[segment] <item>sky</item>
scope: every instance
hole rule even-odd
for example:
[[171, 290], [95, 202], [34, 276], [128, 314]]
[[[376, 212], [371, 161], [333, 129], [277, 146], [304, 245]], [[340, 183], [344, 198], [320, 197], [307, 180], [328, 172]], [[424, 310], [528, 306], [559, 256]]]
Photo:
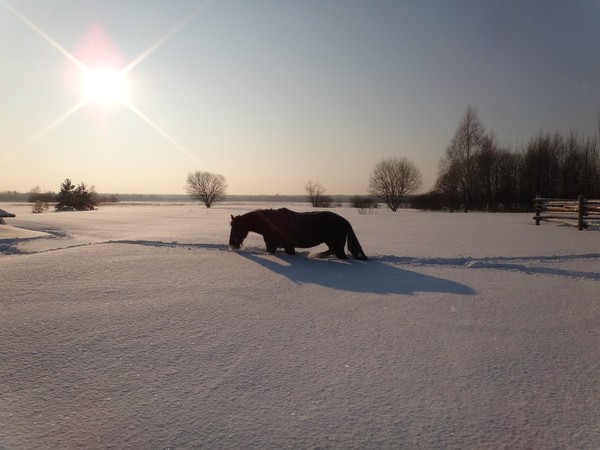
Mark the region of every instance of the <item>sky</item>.
[[495, 134], [499, 143], [515, 150], [542, 131], [597, 133], [600, 101], [600, 3], [594, 0], [455, 0], [451, 1], [255, 0], [0, 0], [0, 191], [29, 192], [33, 187], [56, 192], [65, 178], [84, 183], [102, 193], [183, 194], [187, 174], [201, 169], [226, 176], [230, 194], [302, 194], [307, 181], [321, 182], [327, 194], [366, 194], [370, 172], [378, 161], [391, 157], [407, 157], [423, 172], [423, 192], [433, 188], [440, 160], [468, 104], [475, 107], [485, 128]]

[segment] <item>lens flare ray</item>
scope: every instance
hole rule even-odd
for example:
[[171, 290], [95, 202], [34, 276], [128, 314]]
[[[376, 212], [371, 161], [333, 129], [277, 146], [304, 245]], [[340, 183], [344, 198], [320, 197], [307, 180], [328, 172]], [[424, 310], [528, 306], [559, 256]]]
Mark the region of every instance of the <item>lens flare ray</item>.
[[126, 100], [122, 103], [127, 107], [147, 124], [156, 131], [168, 141], [176, 148], [189, 158], [196, 163], [201, 165], [200, 161], [193, 155], [182, 145], [165, 131], [158, 125], [143, 113], [130, 102]]
[[89, 101], [87, 99], [83, 99], [52, 122], [41, 130], [35, 134], [22, 144], [14, 148], [5, 155], [1, 160], [6, 160], [14, 156], [27, 147], [35, 142], [55, 128], [86, 105]]
[[121, 71], [121, 73], [126, 74], [148, 57], [164, 44], [175, 35], [199, 14], [211, 2], [208, 0], [194, 10], [170, 31], [167, 33], [155, 43], [124, 67]]
[[61, 53], [68, 59], [76, 65], [82, 70], [86, 70], [88, 68], [85, 65], [63, 47], [59, 44], [41, 29], [37, 26], [25, 16], [17, 10], [4, 0], [0, 0], [0, 3], [10, 12], [25, 24], [32, 30], [39, 35], [45, 40], [53, 47]]

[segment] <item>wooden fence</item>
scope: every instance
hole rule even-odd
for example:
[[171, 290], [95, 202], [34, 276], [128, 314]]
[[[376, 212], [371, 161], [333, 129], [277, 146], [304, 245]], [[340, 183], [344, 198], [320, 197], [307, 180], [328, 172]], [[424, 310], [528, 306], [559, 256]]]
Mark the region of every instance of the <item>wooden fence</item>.
[[542, 220], [549, 221], [553, 220], [571, 224], [576, 221], [578, 230], [582, 230], [588, 228], [590, 221], [600, 220], [600, 200], [595, 200], [585, 199], [582, 195], [575, 200], [567, 200], [544, 198], [537, 196], [534, 203], [535, 213], [534, 220], [538, 226]]

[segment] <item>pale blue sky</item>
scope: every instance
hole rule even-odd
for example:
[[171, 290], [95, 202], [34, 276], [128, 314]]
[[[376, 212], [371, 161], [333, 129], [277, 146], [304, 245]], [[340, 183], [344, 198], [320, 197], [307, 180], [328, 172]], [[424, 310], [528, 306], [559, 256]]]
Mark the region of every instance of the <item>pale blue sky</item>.
[[[597, 132], [600, 103], [600, 2], [595, 0], [473, 1], [227, 0], [0, 0], [0, 190], [26, 191], [38, 185], [45, 190], [57, 190], [64, 177], [94, 185], [99, 192], [130, 193], [182, 193], [188, 171], [207, 170], [227, 176], [230, 194], [301, 194], [308, 180], [320, 182], [329, 194], [365, 193], [371, 168], [383, 157], [406, 156], [422, 170], [425, 191], [433, 187], [439, 162], [468, 104], [475, 106], [485, 127], [495, 132], [499, 142], [513, 148], [543, 130], [565, 132], [574, 128], [587, 135]], [[83, 72], [76, 61], [91, 67], [102, 63], [117, 70], [134, 61], [128, 73], [129, 104], [100, 105], [93, 101], [81, 104], [84, 94], [80, 86]]]

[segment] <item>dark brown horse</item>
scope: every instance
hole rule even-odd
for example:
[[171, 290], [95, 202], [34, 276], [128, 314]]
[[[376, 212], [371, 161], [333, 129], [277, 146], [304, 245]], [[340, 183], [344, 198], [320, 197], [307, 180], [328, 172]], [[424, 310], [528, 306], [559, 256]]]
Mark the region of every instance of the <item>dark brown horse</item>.
[[318, 257], [325, 257], [334, 254], [341, 259], [348, 259], [344, 250], [346, 241], [350, 252], [356, 260], [368, 260], [362, 249], [350, 223], [340, 215], [327, 211], [299, 213], [285, 208], [275, 210], [256, 210], [240, 216], [231, 216], [231, 228], [229, 244], [233, 249], [239, 249], [250, 231], [263, 235], [267, 252], [272, 254], [279, 248], [283, 248], [288, 255], [295, 255], [295, 248], [310, 248], [325, 242], [329, 250], [319, 253]]

